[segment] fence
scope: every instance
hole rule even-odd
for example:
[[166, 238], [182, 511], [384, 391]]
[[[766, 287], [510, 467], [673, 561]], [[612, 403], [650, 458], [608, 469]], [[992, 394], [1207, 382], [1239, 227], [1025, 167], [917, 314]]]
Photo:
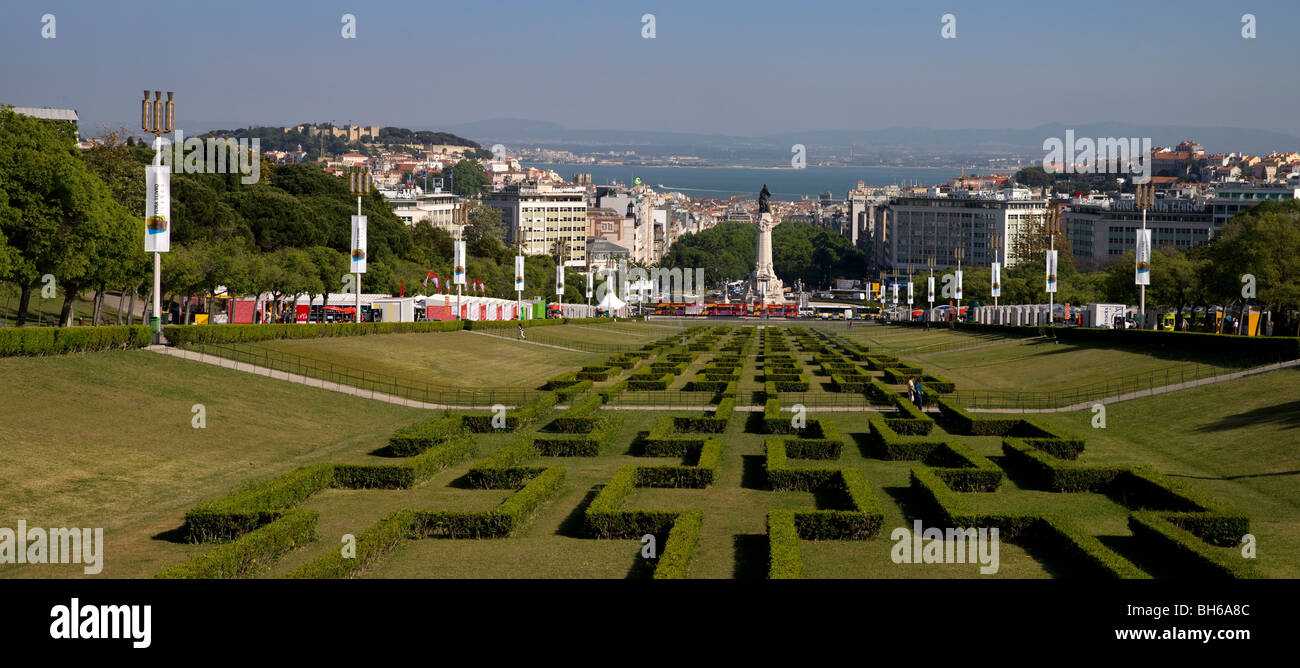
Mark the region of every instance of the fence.
[[377, 394], [384, 394], [412, 401], [443, 405], [485, 407], [495, 405], [518, 406], [540, 395], [540, 391], [516, 388], [446, 389], [404, 378], [357, 369], [328, 361], [238, 344], [215, 344], [205, 343], [185, 347], [189, 350], [277, 371], [344, 385]]
[[1156, 388], [1228, 374], [1244, 370], [1251, 367], [1244, 366], [1237, 368], [1203, 364], [1184, 364], [1151, 371], [1119, 379], [1100, 382], [1067, 390], [1044, 392], [1001, 391], [995, 390], [959, 390], [947, 396], [961, 406], [973, 408], [1019, 410], [1030, 409], [1051, 409], [1098, 401], [1105, 398], [1151, 390]]

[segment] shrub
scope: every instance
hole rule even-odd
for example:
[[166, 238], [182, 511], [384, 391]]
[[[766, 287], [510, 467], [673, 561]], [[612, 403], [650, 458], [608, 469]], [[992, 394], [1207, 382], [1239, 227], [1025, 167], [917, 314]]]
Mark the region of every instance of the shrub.
[[435, 418], [400, 429], [389, 437], [389, 447], [394, 454], [401, 456], [413, 456], [464, 433], [462, 420], [452, 416]]
[[689, 577], [689, 567], [699, 540], [699, 534], [703, 517], [702, 511], [692, 510], [681, 513], [674, 521], [654, 572], [653, 579], [683, 579]]
[[134, 326], [28, 327], [0, 328], [0, 357], [24, 355], [30, 356], [60, 354], [117, 349], [142, 348], [151, 344], [152, 332], [149, 326]]
[[190, 539], [196, 543], [231, 539], [277, 519], [289, 508], [305, 500], [313, 494], [334, 484], [334, 464], [317, 464], [298, 469], [262, 482], [228, 496], [197, 505], [186, 512], [186, 524]]
[[557, 466], [538, 470], [521, 488], [490, 511], [422, 511], [415, 514], [415, 536], [420, 538], [433, 537], [478, 539], [507, 537], [525, 523], [541, 505], [562, 488], [565, 478], [565, 469]]
[[385, 557], [405, 541], [414, 537], [416, 525], [414, 512], [409, 510], [396, 510], [356, 536], [355, 558], [342, 557], [341, 550], [332, 550], [287, 574], [288, 579], [337, 579], [350, 577], [359, 574]]
[[243, 577], [252, 574], [294, 548], [316, 539], [315, 528], [320, 514], [314, 511], [292, 510], [283, 514], [279, 519], [247, 533], [232, 542], [220, 545], [185, 562], [164, 569], [155, 577], [165, 579], [191, 579], [206, 578], [219, 579]]
[[538, 454], [545, 456], [576, 456], [591, 457], [598, 456], [602, 448], [611, 440], [614, 433], [622, 425], [622, 416], [604, 416], [593, 419], [589, 433], [560, 436], [537, 435], [532, 442]]
[[1074, 566], [1085, 577], [1115, 577], [1129, 579], [1146, 579], [1150, 576], [1100, 542], [1096, 537], [1057, 516], [1047, 515], [1041, 517], [1031, 530], [1033, 541]]
[[798, 532], [795, 525], [795, 513], [789, 510], [771, 510], [767, 516], [767, 530], [769, 541], [769, 564], [768, 575], [769, 579], [799, 579], [802, 575], [802, 560]]
[[670, 529], [679, 514], [674, 511], [652, 510], [621, 510], [619, 507], [636, 486], [637, 466], [621, 467], [590, 503], [585, 513], [586, 526], [589, 534], [597, 538], [639, 538], [645, 534], [661, 534]]
[[1188, 576], [1206, 578], [1258, 578], [1258, 572], [1246, 561], [1239, 557], [1217, 552], [1196, 536], [1167, 520], [1158, 513], [1141, 511], [1130, 514], [1129, 527], [1137, 541], [1170, 556], [1164, 563], [1171, 563], [1175, 569]]

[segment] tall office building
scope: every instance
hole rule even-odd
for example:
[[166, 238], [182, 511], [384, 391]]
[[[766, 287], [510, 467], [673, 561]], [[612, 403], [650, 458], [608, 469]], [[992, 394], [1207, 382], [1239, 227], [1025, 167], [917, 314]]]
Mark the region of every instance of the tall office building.
[[564, 259], [565, 266], [581, 267], [586, 265], [587, 211], [584, 188], [580, 186], [551, 184], [547, 182], [526, 182], [507, 186], [484, 197], [484, 205], [501, 210], [503, 223], [509, 232], [509, 240], [512, 245], [522, 244], [524, 255], [552, 255], [558, 239], [564, 239], [567, 250]]

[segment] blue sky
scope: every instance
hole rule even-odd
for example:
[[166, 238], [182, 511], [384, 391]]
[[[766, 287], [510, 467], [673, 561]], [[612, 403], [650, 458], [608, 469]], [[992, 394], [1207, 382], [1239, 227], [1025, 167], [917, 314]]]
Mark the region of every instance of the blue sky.
[[[552, 121], [571, 128], [678, 131], [752, 135], [828, 129], [1031, 127], [1046, 122], [1081, 123], [1112, 120], [1170, 124], [1235, 126], [1294, 132], [1300, 113], [1300, 56], [1293, 37], [1300, 33], [1300, 3], [1295, 0], [1216, 1], [925, 1], [675, 2], [605, 1], [337, 2], [287, 1], [13, 3], [0, 8], [0, 102], [25, 106], [64, 106], [78, 109], [87, 132], [100, 123], [135, 123], [143, 88], [177, 91], [179, 123], [284, 124], [323, 121], [405, 126], [446, 124], [505, 117]], [[1248, 11], [1257, 17], [1257, 39], [1241, 38], [1241, 16]], [[956, 15], [957, 39], [940, 38], [941, 15]], [[341, 15], [356, 15], [357, 39], [341, 38]], [[642, 39], [642, 14], [655, 14], [656, 39]], [[41, 17], [55, 15], [56, 39], [41, 39]]]

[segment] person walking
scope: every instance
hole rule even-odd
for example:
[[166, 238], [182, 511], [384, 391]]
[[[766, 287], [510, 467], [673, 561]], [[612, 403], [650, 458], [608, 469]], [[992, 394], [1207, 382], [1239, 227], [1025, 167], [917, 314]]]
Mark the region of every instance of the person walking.
[[914, 377], [909, 377], [907, 381], [907, 390], [909, 403], [910, 402], [914, 404], [916, 403], [915, 391], [915, 381]]
[[518, 340], [526, 340], [526, 338], [522, 324], [523, 323], [518, 323]]
[[924, 392], [921, 380], [917, 378], [915, 383], [916, 403], [918, 410], [924, 411]]

